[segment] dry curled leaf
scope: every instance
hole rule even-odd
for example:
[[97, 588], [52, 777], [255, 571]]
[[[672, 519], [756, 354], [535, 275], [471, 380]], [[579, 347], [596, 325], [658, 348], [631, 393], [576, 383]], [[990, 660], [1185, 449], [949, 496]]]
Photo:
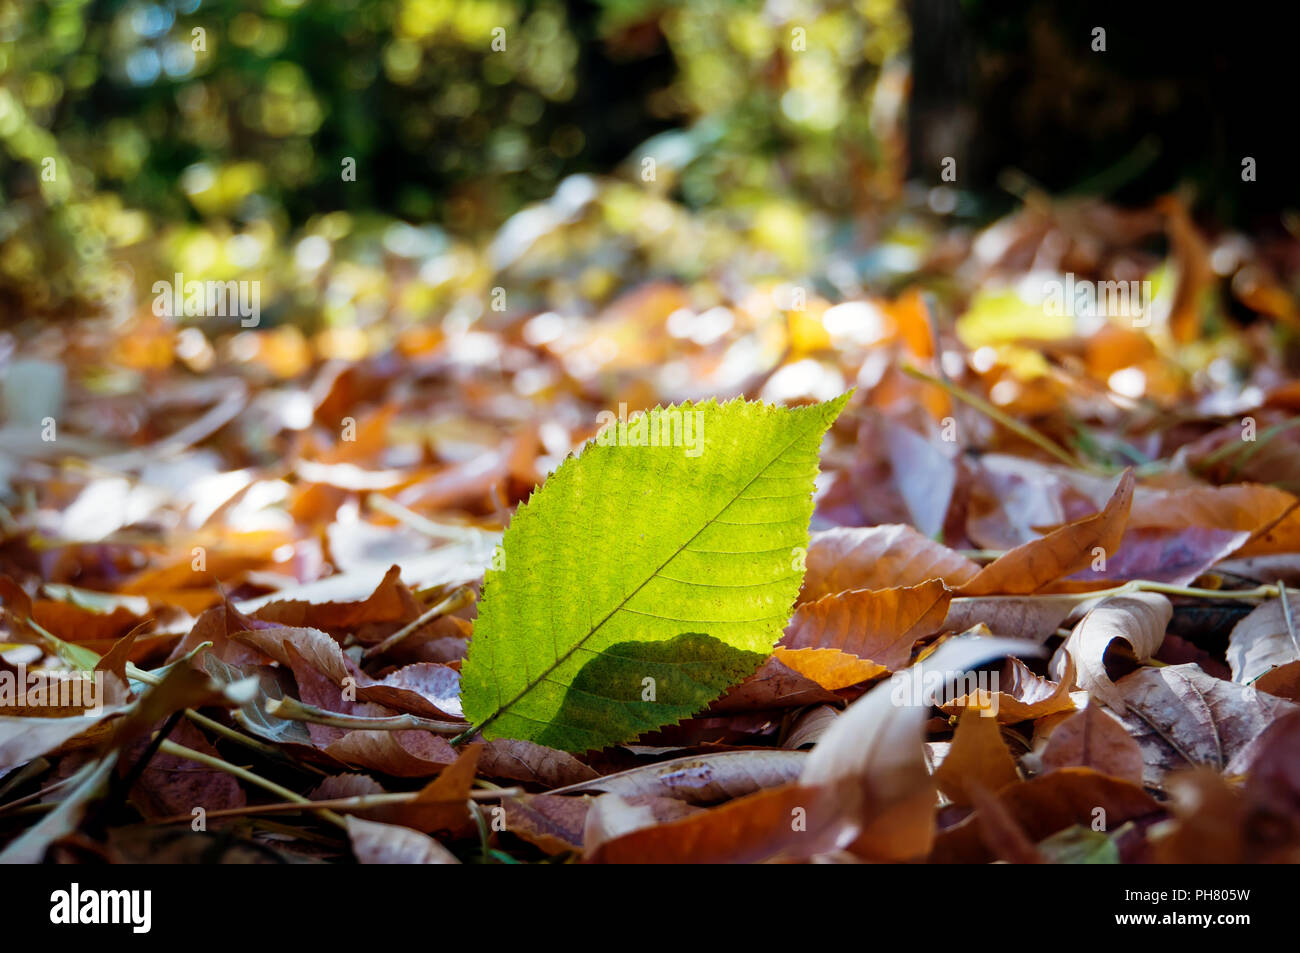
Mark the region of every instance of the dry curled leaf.
[[[1139, 786], [1086, 768], [1069, 767], [1010, 785], [994, 795], [1006, 811], [1035, 843], [1074, 824], [1090, 828], [1101, 821], [1108, 830], [1115, 830], [1126, 822], [1161, 817], [1162, 806]], [[938, 835], [930, 861], [937, 863], [985, 863], [993, 859], [986, 845], [977, 819], [969, 817]]]
[[[816, 821], [822, 814], [823, 792], [800, 785], [786, 785], [754, 793], [721, 806], [698, 812], [668, 823], [645, 826], [606, 840], [586, 855], [587, 863], [749, 863], [776, 859], [788, 852], [798, 857], [810, 856], [823, 841]], [[808, 818], [815, 827], [808, 829]]]
[[952, 599], [942, 627], [950, 631], [965, 631], [981, 623], [995, 634], [1006, 637], [1023, 638], [1041, 643], [1053, 635], [1065, 620], [1078, 606], [1078, 599], [1068, 595], [959, 597]]
[[1154, 655], [1164, 638], [1173, 610], [1168, 598], [1156, 593], [1138, 592], [1109, 598], [1094, 607], [1078, 624], [1064, 645], [1077, 669], [1077, 685], [1122, 715], [1126, 712], [1123, 696], [1118, 692], [1106, 671], [1104, 660], [1107, 649], [1114, 640], [1121, 639], [1129, 644], [1137, 660], [1142, 661]]
[[356, 817], [347, 817], [347, 831], [353, 852], [359, 862], [363, 864], [455, 864], [460, 862], [453, 854], [431, 837], [406, 827], [364, 820]]
[[550, 793], [614, 793], [626, 798], [641, 796], [673, 797], [694, 804], [712, 804], [747, 795], [761, 789], [779, 786], [795, 780], [804, 766], [808, 755], [801, 751], [752, 750], [690, 756], [630, 769], [559, 789]]
[[1011, 658], [1006, 661], [998, 673], [997, 690], [985, 697], [978, 690], [975, 697], [964, 695], [941, 706], [947, 714], [957, 714], [966, 707], [987, 708], [994, 711], [999, 724], [1010, 724], [1031, 719], [1036, 719], [1075, 709], [1075, 704], [1070, 695], [1074, 671], [1072, 661], [1061, 681], [1054, 682], [1035, 673], [1019, 659]]
[[1285, 598], [1272, 599], [1259, 606], [1237, 623], [1230, 635], [1226, 655], [1235, 682], [1251, 684], [1273, 669], [1300, 661], [1300, 600], [1287, 593]]
[[[802, 786], [823, 790], [834, 805], [835, 816], [829, 820], [825, 836], [840, 847], [877, 860], [902, 860], [928, 853], [934, 832], [935, 788], [924, 756], [923, 729], [932, 698], [907, 698], [899, 705], [895, 686], [884, 682], [864, 695], [833, 723], [811, 752], [799, 780]], [[947, 679], [987, 660], [1023, 649], [1024, 643], [1004, 639], [966, 637], [950, 640], [925, 661], [916, 663], [924, 685], [927, 670]]]

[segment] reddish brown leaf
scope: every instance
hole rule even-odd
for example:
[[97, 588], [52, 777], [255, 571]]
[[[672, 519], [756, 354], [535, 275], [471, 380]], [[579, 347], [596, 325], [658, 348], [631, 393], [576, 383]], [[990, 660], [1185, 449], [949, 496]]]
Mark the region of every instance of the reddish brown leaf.
[[1020, 779], [1015, 763], [1001, 735], [997, 720], [972, 707], [964, 710], [960, 717], [951, 748], [933, 776], [938, 788], [956, 804], [967, 805], [972, 803], [972, 788], [979, 787], [995, 793], [1003, 787]]
[[1063, 721], [1052, 732], [1041, 758], [1045, 769], [1050, 770], [1068, 767], [1088, 767], [1100, 772], [1138, 784], [1142, 784], [1143, 770], [1143, 758], [1141, 749], [1118, 722], [1096, 706], [1091, 705]]
[[939, 579], [951, 586], [959, 586], [979, 573], [979, 565], [904, 525], [883, 525], [866, 528], [839, 528], [813, 534], [806, 562], [807, 567], [800, 602], [813, 601], [837, 592], [864, 589], [872, 590], [903, 586], [916, 586], [933, 579]]
[[961, 596], [1020, 595], [1038, 592], [1052, 583], [1089, 566], [1100, 551], [1110, 556], [1119, 545], [1129, 515], [1135, 483], [1132, 469], [1128, 469], [1122, 476], [1110, 500], [1100, 512], [1068, 524], [1004, 553], [957, 589]]
[[1105, 669], [1104, 656], [1111, 642], [1121, 638], [1131, 646], [1135, 657], [1140, 661], [1150, 658], [1160, 646], [1172, 614], [1172, 606], [1167, 598], [1157, 593], [1138, 592], [1106, 599], [1091, 610], [1073, 631], [1064, 646], [1077, 667], [1077, 684], [1121, 715], [1125, 714], [1125, 703], [1122, 695], [1115, 687]]
[[910, 661], [912, 646], [918, 638], [937, 632], [943, 624], [952, 594], [940, 580], [934, 579], [916, 586], [874, 590], [852, 590], [834, 594], [800, 605], [781, 643], [788, 649], [836, 649], [876, 663], [891, 671], [905, 666]]

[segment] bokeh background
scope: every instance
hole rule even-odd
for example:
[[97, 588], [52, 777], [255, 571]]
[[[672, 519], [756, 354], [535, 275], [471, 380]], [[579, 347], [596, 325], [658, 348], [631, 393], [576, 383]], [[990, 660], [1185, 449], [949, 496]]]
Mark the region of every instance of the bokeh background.
[[[952, 230], [981, 225], [1038, 193], [1101, 196], [1138, 206], [1177, 188], [1195, 215], [1270, 233], [1296, 229], [1287, 122], [1275, 97], [1298, 15], [1278, 10], [1205, 21], [1160, 4], [1061, 4], [940, 0], [540, 0], [0, 0], [0, 309], [7, 324], [104, 314], [124, 319], [148, 304], [152, 282], [180, 273], [197, 278], [260, 280], [265, 326], [394, 328], [481, 313], [493, 286], [511, 290], [511, 310], [557, 306], [593, 312], [618, 289], [653, 275], [687, 281], [723, 273], [797, 280], [841, 298], [867, 287], [887, 291]], [[1242, 183], [1239, 164], [1247, 154], [1259, 162], [1258, 181]], [[940, 179], [944, 157], [956, 160], [956, 181]], [[1095, 24], [1107, 29], [1105, 52], [1093, 50]], [[655, 158], [655, 181], [643, 178], [644, 158]]]

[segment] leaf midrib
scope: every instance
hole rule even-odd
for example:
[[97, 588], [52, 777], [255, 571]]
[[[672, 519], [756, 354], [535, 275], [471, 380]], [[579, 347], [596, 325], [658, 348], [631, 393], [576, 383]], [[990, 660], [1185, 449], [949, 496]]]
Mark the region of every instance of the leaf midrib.
[[535, 678], [527, 684], [511, 699], [498, 707], [476, 728], [476, 733], [480, 733], [534, 689], [589, 641], [601, 628], [670, 563], [688, 547], [706, 529], [715, 523], [720, 515], [733, 504], [776, 462], [800, 439], [807, 435], [801, 431], [780, 449], [753, 477], [688, 539], [677, 548], [633, 590], [627, 595], [584, 635]]

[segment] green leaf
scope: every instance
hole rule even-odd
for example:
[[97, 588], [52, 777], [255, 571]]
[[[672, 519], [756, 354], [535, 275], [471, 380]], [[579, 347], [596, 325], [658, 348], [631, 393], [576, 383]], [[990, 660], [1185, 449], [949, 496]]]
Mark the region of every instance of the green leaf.
[[[821, 438], [848, 398], [847, 394], [827, 403], [792, 409], [736, 400], [656, 409], [637, 421], [612, 423], [576, 457], [568, 459], [515, 515], [502, 542], [503, 564], [487, 572], [479, 614], [462, 673], [462, 699], [466, 718], [488, 738], [510, 737], [577, 752], [623, 742], [698, 712], [728, 687], [752, 673], [779, 640], [800, 587]], [[673, 429], [677, 445], [644, 445], [651, 432]]]
[[1109, 835], [1076, 825], [1050, 836], [1038, 844], [1038, 849], [1049, 862], [1061, 864], [1118, 864], [1120, 860], [1118, 847]]

